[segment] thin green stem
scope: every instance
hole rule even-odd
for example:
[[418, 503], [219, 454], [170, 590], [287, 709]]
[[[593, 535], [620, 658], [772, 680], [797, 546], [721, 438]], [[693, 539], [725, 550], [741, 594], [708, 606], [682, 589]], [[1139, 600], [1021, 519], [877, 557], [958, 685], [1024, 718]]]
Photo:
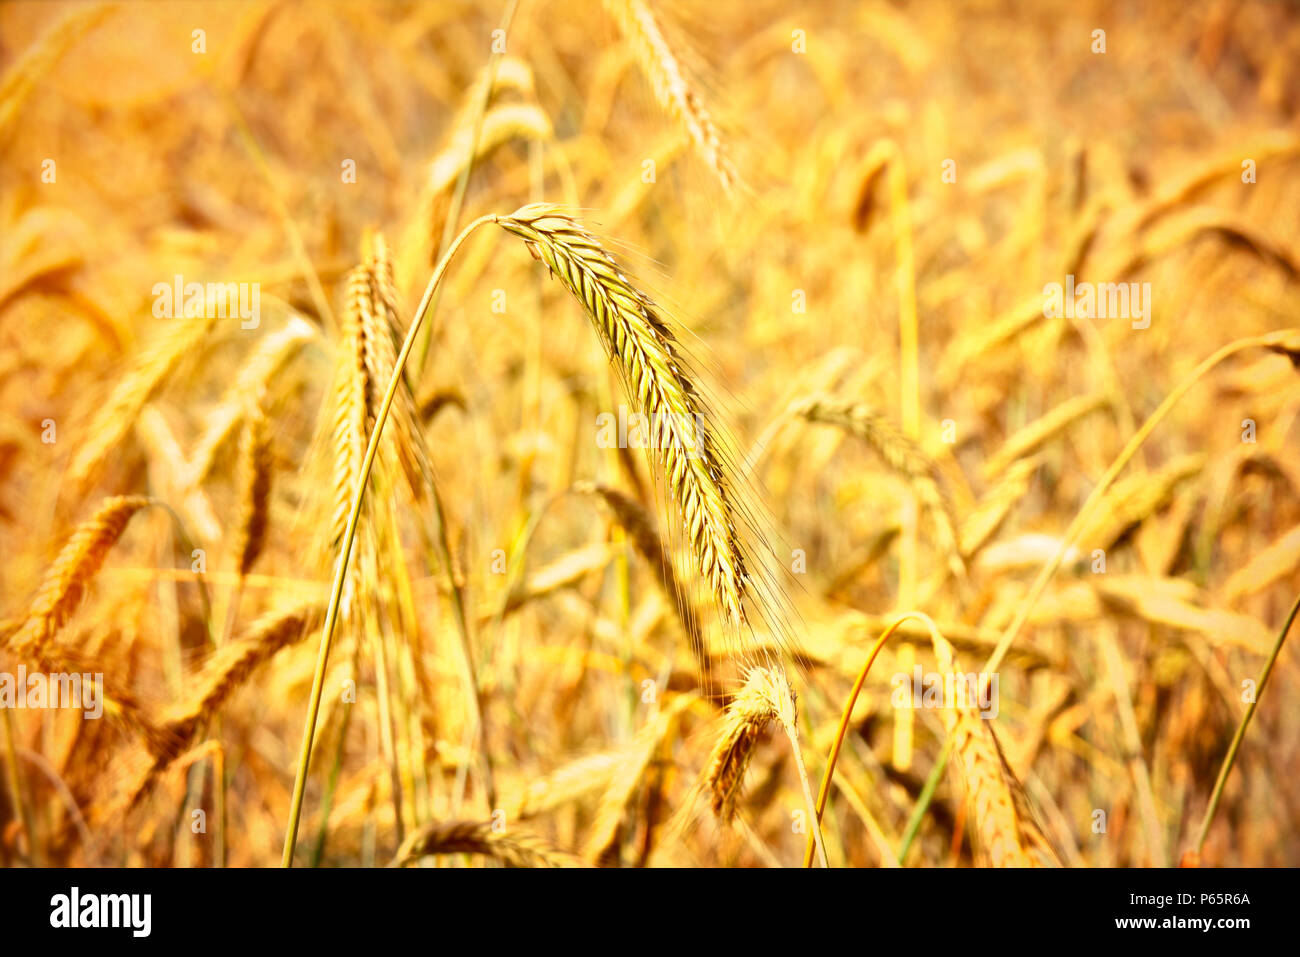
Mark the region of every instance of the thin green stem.
[[1248, 727], [1287, 636], [1300, 610], [1300, 598], [1298, 596], [1280, 630], [1276, 641], [1257, 681], [1254, 695], [1239, 723], [1215, 784], [1200, 830], [1195, 851], [1199, 856], [1218, 808], [1225, 786]]
[[308, 713], [304, 729], [283, 853], [282, 867], [292, 866], [317, 719], [319, 715], [326, 669], [333, 633], [339, 613], [344, 585], [349, 567], [364, 494], [393, 401], [403, 378], [403, 370], [430, 306], [433, 296], [453, 257], [467, 238], [479, 227], [496, 220], [495, 216], [486, 214], [465, 227], [448, 248], [437, 265], [426, 289], [396, 361], [394, 371], [376, 415], [375, 423], [368, 442], [344, 535], [323, 627]]

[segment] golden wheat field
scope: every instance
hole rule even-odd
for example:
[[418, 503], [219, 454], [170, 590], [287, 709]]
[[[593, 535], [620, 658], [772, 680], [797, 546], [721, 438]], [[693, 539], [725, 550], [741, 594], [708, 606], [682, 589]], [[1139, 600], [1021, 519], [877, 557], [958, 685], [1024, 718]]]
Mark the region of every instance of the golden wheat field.
[[1270, 0], [1167, 2], [541, 0], [153, 3], [0, 3], [0, 864], [12, 867], [553, 867], [1219, 867], [1300, 865], [1300, 659], [1292, 629], [1300, 586], [1300, 7]]

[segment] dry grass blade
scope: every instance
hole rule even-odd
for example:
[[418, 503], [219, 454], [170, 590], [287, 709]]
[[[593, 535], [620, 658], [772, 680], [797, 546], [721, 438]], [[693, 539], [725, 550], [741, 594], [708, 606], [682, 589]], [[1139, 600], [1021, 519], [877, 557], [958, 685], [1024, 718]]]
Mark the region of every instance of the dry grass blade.
[[154, 502], [145, 496], [121, 496], [106, 499], [92, 517], [78, 526], [53, 563], [38, 591], [24, 624], [8, 641], [9, 646], [25, 657], [38, 657], [80, 604], [91, 582], [100, 569], [108, 553], [119, 540], [132, 516]]
[[649, 420], [648, 444], [661, 464], [699, 570], [728, 625], [738, 630], [746, 621], [745, 601], [751, 592], [744, 553], [736, 525], [740, 508], [732, 487], [732, 471], [719, 444], [700, 393], [686, 371], [676, 341], [657, 306], [631, 282], [601, 243], [575, 220], [550, 204], [535, 204], [497, 220], [505, 229], [523, 239], [533, 253], [584, 306], [633, 399]]
[[492, 822], [462, 821], [430, 822], [410, 836], [398, 851], [392, 866], [402, 866], [425, 856], [459, 853], [480, 854], [495, 858], [510, 868], [560, 868], [583, 867], [581, 861], [528, 831], [512, 826], [495, 829]]
[[725, 153], [719, 132], [699, 93], [689, 79], [678, 57], [667, 40], [649, 4], [643, 0], [606, 0], [605, 6], [633, 47], [662, 107], [683, 123], [693, 144], [726, 191], [734, 190], [738, 181], [736, 172]]
[[698, 698], [692, 693], [677, 696], [649, 720], [638, 733], [631, 757], [621, 763], [599, 803], [595, 820], [584, 850], [584, 858], [595, 864], [613, 863], [616, 858], [618, 842], [625, 814], [638, 789], [646, 770], [665, 741], [681, 713]]

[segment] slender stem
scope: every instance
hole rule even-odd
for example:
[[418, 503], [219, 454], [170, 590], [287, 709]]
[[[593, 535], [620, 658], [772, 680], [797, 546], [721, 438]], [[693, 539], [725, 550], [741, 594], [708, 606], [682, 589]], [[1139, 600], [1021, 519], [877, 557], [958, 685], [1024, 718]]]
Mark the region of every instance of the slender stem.
[[1243, 739], [1285, 640], [1300, 610], [1300, 596], [1292, 606], [1257, 682], [1254, 696], [1239, 723], [1222, 766], [1201, 826], [1196, 846], [1196, 852], [1199, 857], [1221, 799], [1228, 776], [1233, 766]]
[[[851, 716], [858, 697], [871, 667], [888, 638], [909, 618], [916, 617], [915, 613], [908, 613], [900, 617], [881, 634], [874, 645], [858, 675], [842, 713], [837, 733], [828, 756], [827, 763], [820, 785], [815, 807], [816, 820], [820, 824], [827, 801], [834, 771]], [[804, 868], [811, 867], [814, 849], [813, 836], [811, 832], [805, 848]]]
[[935, 764], [925, 782], [921, 793], [906, 826], [897, 855], [900, 865], [904, 864], [908, 853], [918, 833], [922, 821], [942, 778], [952, 751], [952, 739], [948, 738], [939, 759]]
[[344, 585], [349, 567], [364, 494], [393, 401], [403, 378], [403, 371], [434, 294], [452, 258], [467, 238], [479, 227], [496, 220], [494, 215], [486, 215], [475, 220], [465, 227], [445, 252], [434, 271], [397, 357], [393, 374], [376, 415], [375, 423], [368, 442], [344, 535], [323, 627], [308, 713], [304, 729], [281, 865], [287, 868], [292, 866], [313, 742], [322, 697], [325, 674], [333, 633], [338, 617]]

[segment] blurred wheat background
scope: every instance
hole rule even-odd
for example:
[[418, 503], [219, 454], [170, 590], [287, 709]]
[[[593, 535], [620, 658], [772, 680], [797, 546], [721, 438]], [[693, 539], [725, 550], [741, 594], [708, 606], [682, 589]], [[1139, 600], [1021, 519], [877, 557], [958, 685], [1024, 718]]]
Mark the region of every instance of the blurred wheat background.
[[[1300, 864], [1300, 672], [1294, 639], [1281, 650], [1198, 856], [1199, 831], [1232, 739], [1300, 585], [1300, 9], [1284, 2], [632, 2], [426, 2], [3, 3], [0, 22], [0, 671], [103, 673], [104, 721], [69, 710], [1, 710], [0, 863], [22, 865], [264, 866], [279, 862], [328, 593], [368, 433], [438, 253], [470, 219], [547, 201], [578, 215], [674, 329], [684, 377], [652, 328], [649, 367], [697, 391], [726, 456], [687, 477], [598, 440], [598, 416], [636, 407], [575, 296], [547, 272], [563, 252], [528, 237], [526, 217], [472, 234], [452, 260], [398, 387], [367, 492], [326, 672], [295, 858], [298, 864], [796, 866], [811, 836], [809, 795], [823, 775], [849, 693], [879, 634], [905, 610], [928, 614], [945, 640], [912, 618], [887, 640], [850, 712], [821, 827], [831, 866], [957, 866], [1020, 861], [1038, 845], [1067, 866]], [[892, 704], [893, 678], [951, 661], [964, 673], [995, 662], [1000, 708], [993, 722]], [[1150, 322], [1044, 314], [1044, 286], [1067, 280], [1151, 284]], [[183, 281], [257, 284], [260, 320], [158, 317], [156, 285]], [[1085, 503], [1146, 420], [1221, 346], [1281, 331], [1206, 368], [1085, 512]], [[730, 564], [730, 495], [750, 566]], [[642, 298], [615, 296], [636, 326]], [[680, 482], [701, 482], [694, 516]]]

